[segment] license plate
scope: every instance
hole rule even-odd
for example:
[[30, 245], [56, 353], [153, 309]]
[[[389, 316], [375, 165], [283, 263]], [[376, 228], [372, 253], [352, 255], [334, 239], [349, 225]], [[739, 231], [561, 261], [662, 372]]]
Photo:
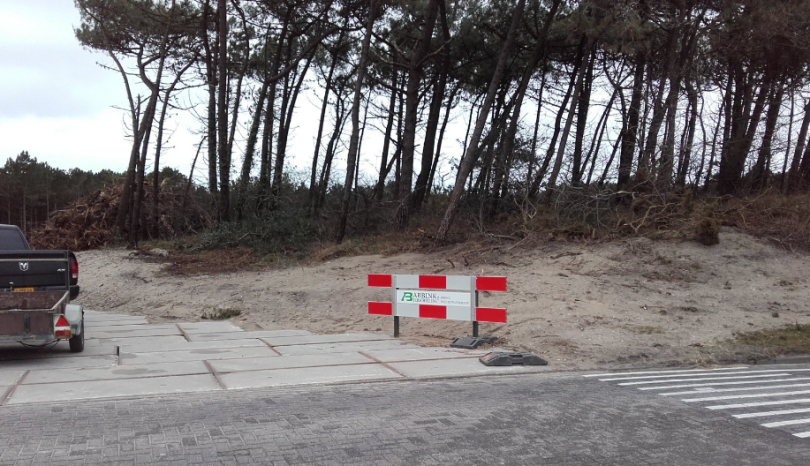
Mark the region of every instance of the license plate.
[[13, 288], [13, 292], [35, 292], [34, 287], [16, 287], [18, 288]]

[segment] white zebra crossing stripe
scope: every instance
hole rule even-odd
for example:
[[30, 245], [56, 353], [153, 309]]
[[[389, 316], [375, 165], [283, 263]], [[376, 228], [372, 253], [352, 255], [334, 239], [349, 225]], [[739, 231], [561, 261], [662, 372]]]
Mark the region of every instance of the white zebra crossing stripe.
[[749, 367], [745, 366], [740, 366], [738, 367], [733, 367], [709, 369], [672, 370], [652, 371], [631, 372], [615, 373], [591, 374], [582, 375], [587, 378], [594, 377], [606, 377], [618, 375], [651, 375], [673, 373], [690, 373], [697, 372], [720, 371], [724, 371], [746, 369]]
[[751, 394], [737, 395], [730, 395], [711, 397], [681, 399], [685, 402], [697, 402], [716, 401], [736, 399], [781, 396], [804, 395], [810, 394], [810, 390], [805, 390], [801, 391], [784, 392], [770, 393]]
[[[718, 374], [704, 371], [700, 373], [680, 374], [654, 375], [652, 376], [642, 376], [620, 377], [598, 379], [606, 382], [610, 381], [633, 380], [663, 379], [684, 377], [685, 376], [692, 377], [713, 376]], [[752, 371], [736, 371], [732, 372], [723, 372], [722, 375], [727, 375], [748, 374]]]
[[674, 389], [681, 388], [704, 387], [723, 386], [740, 385], [759, 384], [774, 383], [790, 381], [808, 381], [810, 378], [785, 378], [781, 379], [761, 380], [763, 379], [748, 381], [720, 382], [708, 383], [701, 383], [666, 386], [638, 387], [639, 390], [651, 390]]
[[[750, 419], [763, 418], [760, 424], [764, 427], [781, 429], [799, 438], [810, 438], [810, 408], [800, 407], [810, 403], [810, 368], [797, 369], [787, 368], [760, 370], [752, 370], [746, 367], [727, 367], [729, 368], [658, 371], [618, 372], [603, 374], [589, 374], [584, 377], [596, 377], [601, 382], [611, 382], [615, 385], [646, 391], [654, 391], [663, 396], [677, 396], [679, 400], [693, 405], [700, 403], [702, 407], [711, 410], [728, 410], [730, 417], [737, 419]], [[772, 411], [759, 411], [757, 407], [775, 406]], [[764, 423], [764, 418], [782, 416], [775, 421]], [[807, 432], [792, 433], [790, 425], [794, 431], [803, 429]], [[723, 401], [729, 404], [716, 404]]]
[[[626, 375], [640, 374], [644, 373], [631, 373], [591, 375], [592, 376], [621, 376], [603, 379], [598, 379], [601, 381], [611, 381], [645, 379], [668, 378], [675, 378], [684, 376], [693, 377], [718, 375], [716, 370], [709, 371], [703, 370], [695, 373], [681, 373], [658, 375], [664, 371], [656, 372], [650, 372], [647, 374], [657, 374], [655, 375], [648, 375], [625, 377]], [[783, 369], [761, 370], [740, 370], [748, 368], [735, 368], [723, 369], [727, 372], [722, 372], [721, 375], [760, 373], [758, 374], [775, 373], [787, 372]], [[810, 369], [794, 369], [789, 372], [808, 372]], [[588, 378], [588, 375], [583, 376]]]
[[705, 408], [713, 410], [732, 409], [753, 407], [766, 406], [778, 405], [787, 404], [806, 403], [810, 403], [810, 398], [806, 398], [802, 399], [786, 400], [763, 402], [749, 403], [745, 403], [725, 405], [720, 405], [708, 406]]
[[[788, 384], [784, 385], [776, 385], [764, 386], [716, 389], [712, 387], [698, 388], [692, 390], [676, 392], [660, 393], [660, 395], [665, 396], [693, 395], [713, 393], [732, 392], [746, 391], [765, 390], [779, 388], [789, 388], [810, 387], [810, 384]], [[671, 387], [653, 387], [657, 389], [664, 388], [673, 388]], [[783, 379], [792, 381], [798, 379]], [[710, 384], [713, 385], [720, 385], [718, 384]]]
[[620, 383], [616, 385], [627, 386], [649, 384], [660, 384], [674, 382], [693, 382], [711, 380], [728, 380], [747, 379], [790, 376], [790, 373], [779, 373], [775, 374], [770, 374], [747, 376], [716, 377], [709, 377], [688, 379], [668, 380], [648, 380]]
[[776, 427], [795, 425], [806, 424], [810, 424], [810, 419], [798, 419], [796, 420], [792, 420], [775, 422], [762, 424], [762, 426], [771, 428]]
[[799, 414], [804, 413], [810, 413], [810, 409], [802, 408], [804, 409], [795, 409], [787, 410], [771, 411], [750, 413], [746, 413], [734, 415], [732, 416], [739, 419], [744, 419], [761, 417], [765, 417], [783, 415]]

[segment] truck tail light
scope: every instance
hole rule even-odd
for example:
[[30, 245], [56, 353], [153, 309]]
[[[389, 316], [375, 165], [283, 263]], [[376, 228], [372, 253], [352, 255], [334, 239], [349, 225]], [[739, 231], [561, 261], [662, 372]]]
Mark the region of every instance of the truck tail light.
[[77, 259], [75, 257], [71, 257], [70, 260], [70, 269], [71, 279], [74, 280], [78, 280], [79, 272], [79, 267]]
[[71, 337], [70, 325], [64, 315], [59, 315], [54, 325], [54, 338], [59, 339], [67, 339]]

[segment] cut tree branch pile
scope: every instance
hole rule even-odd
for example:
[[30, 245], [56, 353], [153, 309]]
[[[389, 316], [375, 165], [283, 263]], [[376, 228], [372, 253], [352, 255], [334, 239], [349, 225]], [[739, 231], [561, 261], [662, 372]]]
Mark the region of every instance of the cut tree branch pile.
[[[80, 199], [65, 209], [52, 213], [46, 224], [33, 231], [28, 238], [34, 249], [66, 249], [78, 251], [107, 246], [117, 236], [115, 223], [123, 190], [122, 184], [107, 187]], [[169, 239], [198, 232], [210, 226], [211, 218], [192, 195], [188, 197], [183, 186], [163, 184], [160, 191], [159, 215], [156, 220], [149, 215], [142, 219], [141, 224], [144, 231], [143, 237], [153, 239]], [[152, 189], [145, 185], [145, 205], [151, 206], [153, 201]], [[159, 238], [153, 238], [146, 232], [152, 232], [155, 220], [159, 225]]]

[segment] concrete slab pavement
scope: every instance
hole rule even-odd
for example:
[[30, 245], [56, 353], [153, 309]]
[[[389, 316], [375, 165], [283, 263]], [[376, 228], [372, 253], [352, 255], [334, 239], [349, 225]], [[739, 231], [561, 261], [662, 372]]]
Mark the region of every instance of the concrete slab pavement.
[[277, 330], [245, 331], [230, 322], [209, 322], [148, 324], [144, 318], [86, 310], [85, 352], [71, 353], [65, 341], [48, 348], [34, 349], [11, 346], [0, 346], [0, 406], [30, 403], [106, 398], [134, 397], [150, 395], [297, 385], [346, 383], [379, 380], [478, 375], [494, 373], [529, 373], [544, 369], [522, 367], [494, 368], [483, 366], [476, 358], [487, 352], [442, 348], [426, 348], [404, 343], [385, 334], [365, 333], [316, 335], [304, 330]]
[[244, 330], [228, 321], [216, 321], [214, 322], [182, 323], [176, 324], [178, 326], [187, 334], [227, 332], [241, 332]]
[[268, 358], [224, 359], [209, 362], [212, 368], [219, 373], [263, 370], [301, 368], [324, 366], [341, 366], [359, 364], [368, 364], [374, 362], [368, 358], [358, 353], [344, 353], [340, 354], [291, 356]]
[[[207, 342], [190, 342], [186, 341], [162, 342], [158, 349], [163, 352], [172, 351], [184, 351], [202, 349], [229, 348], [248, 347], [262, 347], [266, 348], [268, 345], [260, 339], [242, 339], [238, 340], [219, 340]], [[136, 341], [132, 342], [128, 341], [123, 341], [118, 345], [121, 353], [146, 353], [155, 352], [154, 346], [140, 344]]]
[[238, 372], [221, 375], [220, 379], [228, 389], [238, 389], [325, 383], [354, 382], [402, 378], [401, 376], [382, 366], [368, 361], [372, 364], [345, 366], [334, 366], [312, 367], [246, 372]]
[[253, 331], [249, 332], [239, 331], [226, 332], [208, 333], [197, 333], [187, 334], [189, 341], [210, 341], [251, 338], [269, 338], [291, 336], [301, 336], [312, 335], [311, 332], [299, 330], [271, 330], [269, 331]]
[[419, 346], [400, 342], [397, 340], [385, 340], [373, 341], [338, 343], [325, 343], [319, 344], [297, 345], [277, 346], [273, 348], [284, 356], [317, 355], [323, 355], [335, 353], [346, 353], [364, 351], [368, 349], [387, 349], [391, 350], [414, 349], [420, 348]]
[[196, 349], [184, 351], [180, 350], [165, 352], [161, 351], [146, 353], [130, 353], [122, 352], [120, 355], [120, 365], [128, 365], [132, 364], [137, 365], [158, 364], [164, 362], [198, 361], [224, 359], [259, 358], [266, 358], [279, 357], [278, 353], [272, 351], [268, 346], [260, 347], [220, 348]]
[[538, 371], [543, 370], [541, 366], [526, 367], [518, 365], [512, 366], [491, 367], [483, 365], [477, 358], [453, 359], [442, 359], [424, 360], [394, 363], [387, 364], [405, 377], [414, 378], [443, 377], [467, 375], [476, 375], [492, 373], [509, 373]]
[[18, 385], [5, 404], [11, 405], [27, 403], [69, 401], [82, 399], [142, 396], [147, 395], [185, 393], [219, 390], [221, 388], [209, 374], [203, 375], [175, 376], [117, 380], [104, 380], [43, 384], [26, 384]]
[[210, 374], [210, 370], [204, 361], [185, 361], [159, 364], [139, 365], [132, 365], [113, 367], [89, 367], [73, 369], [58, 369], [45, 371], [39, 370], [30, 371], [24, 381], [25, 385], [40, 384], [47, 384], [69, 382], [93, 381], [119, 379], [145, 378], [166, 376]]

